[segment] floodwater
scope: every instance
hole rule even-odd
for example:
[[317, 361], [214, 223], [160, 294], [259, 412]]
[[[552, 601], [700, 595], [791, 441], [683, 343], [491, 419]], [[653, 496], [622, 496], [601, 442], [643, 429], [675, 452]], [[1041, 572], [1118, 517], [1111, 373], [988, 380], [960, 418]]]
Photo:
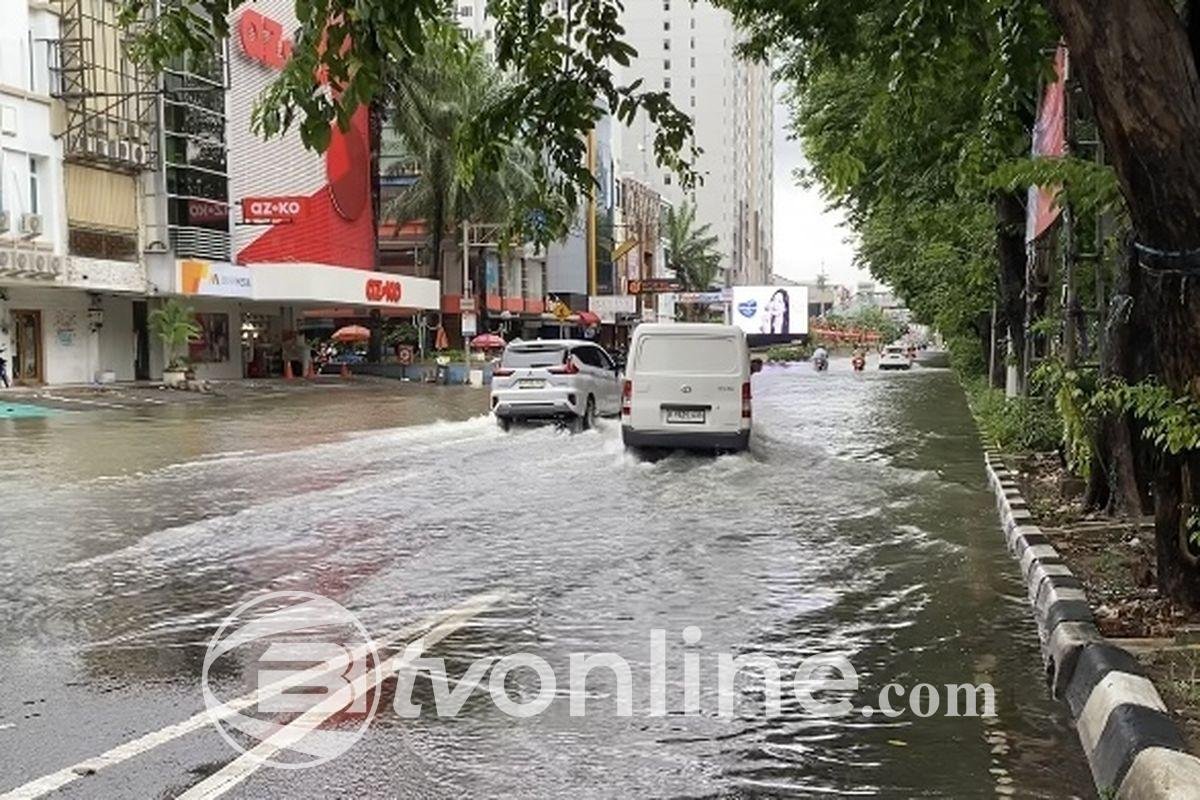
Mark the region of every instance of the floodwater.
[[[755, 378], [755, 434], [751, 453], [717, 458], [681, 455], [649, 460], [624, 451], [614, 421], [577, 436], [546, 427], [503, 434], [487, 419], [482, 391], [409, 385], [338, 386], [325, 391], [0, 421], [0, 794], [204, 711], [200, 677], [206, 647], [228, 613], [271, 589], [316, 592], [345, 605], [373, 632], [391, 631], [481, 593], [502, 592], [497, 604], [432, 648], [456, 675], [478, 658], [530, 653], [547, 661], [559, 677], [556, 701], [540, 716], [519, 720], [502, 713], [481, 689], [455, 718], [398, 718], [389, 693], [365, 736], [347, 753], [316, 770], [257, 769], [229, 792], [230, 797], [1007, 797], [1094, 796], [1078, 743], [1042, 680], [1035, 630], [1015, 567], [1003, 548], [974, 430], [960, 392], [948, 371], [855, 375], [840, 361], [824, 376], [806, 367], [771, 369]], [[176, 797], [238, 755], [208, 725], [77, 777], [54, 797]], [[786, 691], [779, 716], [765, 714], [762, 682], [740, 675], [732, 718], [719, 715], [715, 665], [720, 654], [770, 656], [791, 676], [806, 657], [843, 653], [859, 675], [850, 715], [829, 720], [809, 713]], [[865, 714], [885, 685], [986, 683], [996, 690], [994, 718]], [[588, 687], [584, 717], [568, 714], [571, 654], [621, 654], [635, 675], [631, 716], [621, 716], [603, 673]], [[651, 714], [646, 686], [654, 630], [666, 631], [667, 714]], [[685, 654], [700, 656], [699, 713], [685, 714], [678, 679]], [[222, 676], [230, 697], [255, 686], [249, 671]], [[528, 673], [513, 673], [518, 693], [538, 685]], [[700, 628], [700, 642], [683, 644], [687, 626]]]

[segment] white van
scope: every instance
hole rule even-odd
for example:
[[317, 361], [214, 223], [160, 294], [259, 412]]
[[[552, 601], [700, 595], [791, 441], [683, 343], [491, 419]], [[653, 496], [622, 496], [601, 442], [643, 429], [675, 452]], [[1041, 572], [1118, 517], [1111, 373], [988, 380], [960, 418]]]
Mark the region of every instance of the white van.
[[626, 446], [739, 451], [747, 449], [752, 426], [750, 375], [762, 367], [758, 360], [752, 364], [743, 330], [722, 324], [641, 324], [635, 331], [628, 358], [622, 392], [621, 414], [623, 439]]

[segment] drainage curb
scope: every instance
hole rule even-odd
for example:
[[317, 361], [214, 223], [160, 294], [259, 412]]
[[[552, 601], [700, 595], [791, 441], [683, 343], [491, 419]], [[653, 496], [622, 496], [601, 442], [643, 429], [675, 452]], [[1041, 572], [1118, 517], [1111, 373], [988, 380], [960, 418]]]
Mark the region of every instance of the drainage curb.
[[1105, 640], [1097, 628], [1082, 586], [1034, 520], [1012, 475], [995, 452], [986, 452], [985, 464], [1010, 553], [1018, 560], [1038, 626], [1046, 676], [1053, 695], [1067, 704], [1100, 795], [1137, 800], [1200, 800], [1200, 758], [1190, 755], [1179, 731], [1159, 695], [1133, 655]]

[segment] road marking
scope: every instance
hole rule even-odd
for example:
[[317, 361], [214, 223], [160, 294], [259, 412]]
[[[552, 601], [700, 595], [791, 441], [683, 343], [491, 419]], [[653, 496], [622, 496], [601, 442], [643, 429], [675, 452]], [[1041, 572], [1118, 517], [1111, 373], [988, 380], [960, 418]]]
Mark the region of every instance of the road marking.
[[388, 659], [377, 669], [359, 676], [350, 684], [338, 690], [218, 771], [176, 798], [176, 800], [213, 800], [225, 794], [260, 769], [272, 756], [298, 742], [344, 708], [355, 697], [376, 689], [383, 681], [395, 675], [398, 669], [466, 624], [484, 609], [463, 606], [452, 612], [412, 643], [420, 646], [406, 649]]
[[[78, 780], [182, 737], [282, 693], [292, 686], [302, 684], [314, 674], [310, 669], [226, 702], [214, 709], [202, 711], [185, 720], [121, 744], [99, 755], [31, 781], [0, 795], [0, 800], [30, 800], [44, 796]], [[455, 630], [468, 620], [500, 602], [509, 595], [502, 593], [484, 593], [472, 597], [459, 606], [438, 612], [417, 623], [407, 626], [374, 644], [379, 649], [390, 647], [402, 640], [408, 640], [425, 630], [428, 634], [449, 621], [455, 621]], [[340, 672], [345, 663], [340, 660], [327, 662], [331, 668]], [[368, 646], [363, 644], [353, 652], [355, 658], [364, 656]], [[443, 639], [448, 632], [438, 637]]]

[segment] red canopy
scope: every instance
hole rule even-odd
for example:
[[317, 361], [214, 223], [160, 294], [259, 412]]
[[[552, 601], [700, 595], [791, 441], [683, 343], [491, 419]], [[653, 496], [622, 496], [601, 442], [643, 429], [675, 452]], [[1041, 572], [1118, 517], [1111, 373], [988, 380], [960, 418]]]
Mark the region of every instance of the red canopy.
[[501, 336], [491, 333], [487, 333], [474, 337], [470, 343], [471, 348], [476, 349], [497, 349], [504, 348], [507, 343]]
[[601, 318], [595, 313], [588, 311], [580, 311], [577, 315], [581, 324], [587, 327], [593, 327], [601, 324]]

